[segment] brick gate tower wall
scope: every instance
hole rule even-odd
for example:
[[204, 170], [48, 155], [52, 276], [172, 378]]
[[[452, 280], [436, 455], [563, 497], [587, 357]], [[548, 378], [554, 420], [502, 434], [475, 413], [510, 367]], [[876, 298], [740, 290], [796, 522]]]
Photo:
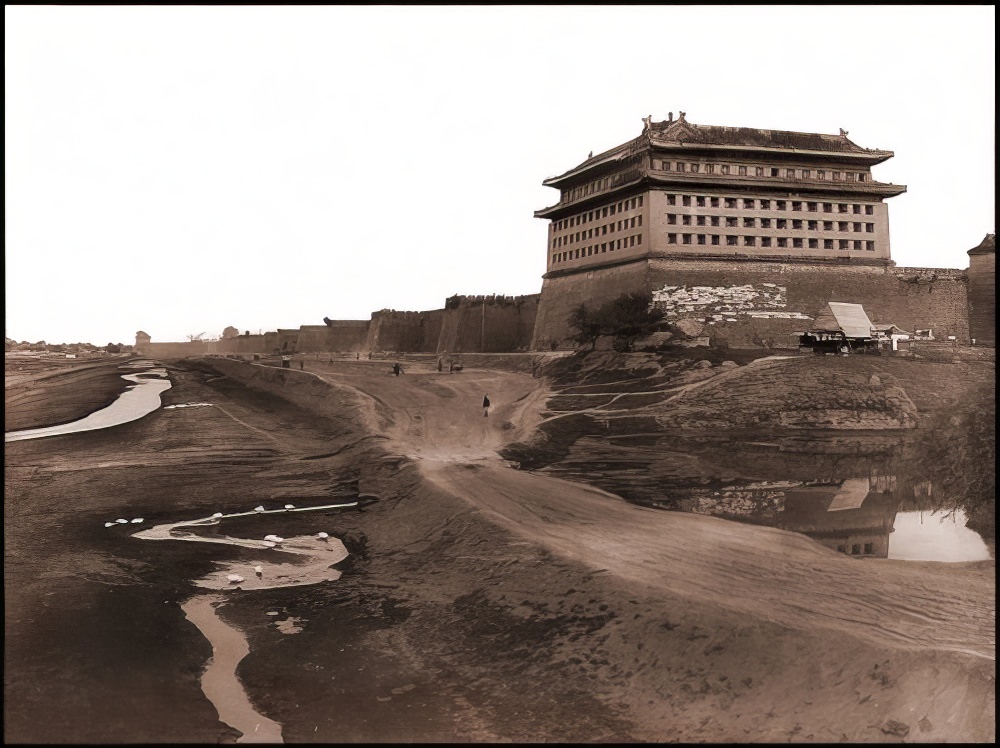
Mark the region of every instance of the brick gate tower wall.
[[979, 254], [970, 254], [969, 281], [969, 315], [970, 337], [975, 338], [978, 344], [995, 346], [996, 309], [995, 304], [995, 252]]
[[655, 302], [667, 313], [667, 322], [687, 320], [701, 324], [701, 334], [718, 343], [733, 346], [766, 345], [793, 345], [797, 332], [803, 331], [830, 300], [863, 304], [873, 324], [894, 324], [911, 332], [920, 329], [932, 329], [939, 340], [954, 335], [959, 341], [968, 342], [967, 273], [963, 270], [737, 260], [652, 258], [641, 261], [548, 277], [544, 281], [532, 347], [537, 350], [573, 347], [567, 317], [580, 302], [597, 306], [624, 293], [639, 290], [651, 291]]

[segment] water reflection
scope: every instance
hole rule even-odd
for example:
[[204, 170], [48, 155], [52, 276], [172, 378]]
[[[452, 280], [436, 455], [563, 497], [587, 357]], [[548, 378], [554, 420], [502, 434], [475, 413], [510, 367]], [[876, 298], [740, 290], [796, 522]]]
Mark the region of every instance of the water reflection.
[[733, 520], [767, 525], [805, 534], [832, 549], [849, 556], [951, 562], [991, 559], [990, 549], [979, 534], [966, 527], [966, 516], [961, 510], [926, 509], [919, 511], [899, 511], [916, 503], [934, 506], [929, 497], [931, 488], [927, 482], [909, 483], [900, 476], [872, 474], [835, 481], [813, 481], [737, 482], [715, 490], [700, 489], [678, 490], [672, 497], [654, 503], [662, 508], [706, 514]]
[[133, 383], [111, 404], [79, 420], [54, 426], [14, 431], [5, 433], [5, 442], [49, 437], [105, 428], [137, 420], [160, 407], [160, 394], [172, 386], [163, 367], [156, 367], [149, 361], [138, 361], [119, 367], [125, 369], [144, 370], [140, 373], [122, 375], [123, 379]]
[[954, 512], [938, 511], [910, 511], [897, 513], [894, 524], [895, 530], [889, 552], [889, 558], [904, 560], [965, 561], [987, 559], [991, 557], [989, 548], [981, 536], [966, 526], [967, 518], [965, 512], [960, 509]]

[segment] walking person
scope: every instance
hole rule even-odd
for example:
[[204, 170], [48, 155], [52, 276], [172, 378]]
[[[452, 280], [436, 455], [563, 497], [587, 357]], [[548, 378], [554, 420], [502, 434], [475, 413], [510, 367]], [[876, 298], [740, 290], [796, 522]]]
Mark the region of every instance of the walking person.
[[484, 417], [488, 417], [490, 405], [491, 405], [490, 401], [487, 395], [484, 395], [483, 402]]

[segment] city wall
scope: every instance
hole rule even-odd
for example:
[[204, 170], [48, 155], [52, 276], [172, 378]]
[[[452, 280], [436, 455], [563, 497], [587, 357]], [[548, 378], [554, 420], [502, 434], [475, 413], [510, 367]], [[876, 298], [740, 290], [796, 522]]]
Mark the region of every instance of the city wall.
[[968, 296], [969, 294], [969, 317], [970, 337], [977, 339], [977, 344], [995, 345], [996, 310], [995, 305], [995, 252], [982, 254], [970, 254], [970, 260]]
[[861, 303], [874, 324], [894, 324], [906, 331], [931, 330], [938, 341], [953, 335], [958, 342], [995, 345], [995, 253], [972, 254], [968, 270], [786, 261], [705, 259], [700, 257], [644, 258], [577, 272], [553, 273], [544, 279], [541, 294], [521, 296], [453, 296], [446, 300], [444, 309], [420, 312], [387, 310], [372, 313], [371, 320], [329, 320], [326, 325], [312, 325], [210, 341], [171, 343], [136, 342], [136, 350], [147, 356], [176, 357], [218, 354], [227, 355], [369, 352], [427, 353], [495, 353], [573, 349], [567, 317], [581, 302], [592, 308], [630, 291], [649, 290], [675, 330], [718, 346], [796, 347], [798, 336], [830, 301]]
[[470, 352], [497, 353], [529, 350], [537, 315], [540, 295], [514, 296], [492, 296], [457, 296], [447, 299], [443, 325], [437, 344], [436, 352]]
[[145, 355], [176, 357], [203, 355], [292, 355], [309, 353], [380, 352], [413, 353], [504, 353], [530, 350], [540, 295], [523, 296], [482, 295], [478, 296], [453, 296], [446, 300], [444, 309], [425, 311], [401, 311], [385, 309], [372, 314], [371, 320], [330, 320], [324, 325], [304, 325], [297, 329], [281, 329], [258, 335], [241, 335], [214, 341], [195, 341], [188, 343], [153, 343], [136, 340], [137, 350]]
[[373, 313], [366, 341], [366, 350], [373, 352], [390, 351], [404, 353], [435, 352], [437, 340], [441, 324], [440, 315], [433, 312], [383, 310]]
[[545, 279], [532, 346], [536, 349], [572, 347], [567, 315], [582, 302], [596, 306], [631, 290], [652, 290], [654, 300], [666, 313], [668, 322], [687, 320], [683, 330], [691, 336], [707, 336], [713, 344], [734, 346], [795, 346], [799, 331], [804, 331], [830, 300], [862, 304], [874, 324], [894, 324], [905, 330], [930, 329], [938, 340], [954, 335], [961, 343], [969, 340], [967, 270], [883, 267], [875, 265], [854, 265], [756, 261], [655, 258], [573, 274], [555, 275]]
[[188, 342], [170, 342], [137, 344], [136, 349], [140, 354], [156, 357], [170, 358], [203, 355], [211, 353], [210, 342], [206, 341], [190, 341]]

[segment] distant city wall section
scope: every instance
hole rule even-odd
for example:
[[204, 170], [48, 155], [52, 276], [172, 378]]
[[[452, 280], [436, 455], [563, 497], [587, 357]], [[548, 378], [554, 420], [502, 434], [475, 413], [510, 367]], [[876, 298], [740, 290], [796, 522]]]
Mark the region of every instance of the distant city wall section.
[[135, 350], [142, 355], [158, 358], [179, 358], [192, 356], [205, 355], [212, 352], [210, 348], [210, 342], [197, 340], [186, 342], [147, 342], [135, 345]]
[[501, 353], [530, 350], [540, 298], [540, 294], [519, 296], [490, 295], [486, 296], [453, 296], [446, 300], [444, 320], [437, 346], [436, 352], [457, 352]]
[[373, 352], [389, 351], [403, 353], [433, 352], [427, 339], [430, 335], [425, 327], [434, 324], [429, 313], [413, 311], [399, 311], [386, 309], [373, 313], [366, 341], [366, 350]]
[[392, 310], [383, 310], [373, 314], [365, 349], [374, 352], [411, 352], [434, 353], [455, 352], [496, 353], [525, 351], [530, 349], [540, 294], [522, 296], [485, 295], [477, 296], [456, 295], [446, 300], [444, 309], [421, 312], [407, 312]]
[[326, 324], [305, 326], [300, 327], [296, 348], [297, 352], [359, 352], [365, 349], [370, 324], [370, 320], [328, 320]]

